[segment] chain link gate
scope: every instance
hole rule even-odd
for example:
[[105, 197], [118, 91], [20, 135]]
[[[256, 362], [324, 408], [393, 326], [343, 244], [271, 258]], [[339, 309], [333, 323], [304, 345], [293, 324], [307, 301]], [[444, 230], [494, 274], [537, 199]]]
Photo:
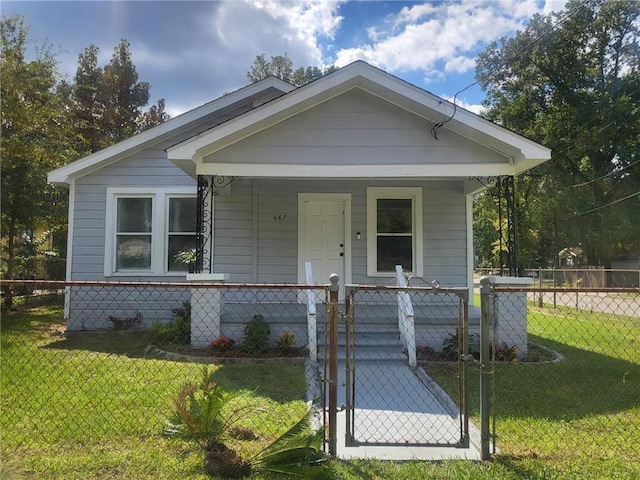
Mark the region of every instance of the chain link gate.
[[[468, 289], [461, 288], [357, 286], [346, 285], [344, 309], [340, 312], [336, 293], [328, 303], [325, 327], [325, 411], [328, 416], [330, 453], [335, 453], [337, 434], [344, 435], [346, 447], [359, 445], [450, 446], [465, 448], [469, 447], [469, 434], [467, 374], [468, 363], [474, 359], [469, 354], [468, 305]], [[450, 339], [454, 362], [447, 362], [448, 367], [454, 366], [453, 377], [447, 386], [449, 393], [429, 375], [429, 367], [415, 354], [417, 346], [442, 345], [443, 338]]]

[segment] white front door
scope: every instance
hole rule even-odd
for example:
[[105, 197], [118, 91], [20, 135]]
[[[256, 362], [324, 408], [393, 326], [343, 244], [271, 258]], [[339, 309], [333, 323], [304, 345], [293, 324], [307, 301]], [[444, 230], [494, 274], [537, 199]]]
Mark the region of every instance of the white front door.
[[338, 194], [300, 194], [299, 203], [300, 212], [299, 219], [299, 283], [305, 283], [304, 265], [307, 261], [312, 263], [314, 282], [318, 284], [329, 284], [329, 276], [334, 273], [338, 274], [341, 287], [341, 299], [343, 295], [342, 285], [351, 281], [350, 277], [350, 250], [350, 244], [347, 232], [350, 228], [346, 218], [350, 218], [350, 197]]

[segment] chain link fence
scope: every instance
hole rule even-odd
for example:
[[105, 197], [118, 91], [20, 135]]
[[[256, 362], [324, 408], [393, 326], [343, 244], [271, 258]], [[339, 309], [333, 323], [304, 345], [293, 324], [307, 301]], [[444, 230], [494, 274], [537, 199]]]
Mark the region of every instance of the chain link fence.
[[[227, 440], [243, 455], [250, 455], [278, 437], [303, 416], [314, 398], [321, 412], [326, 393], [329, 323], [328, 306], [337, 306], [338, 417], [346, 444], [382, 444], [463, 445], [482, 422], [480, 377], [491, 377], [489, 420], [493, 454], [516, 458], [595, 459], [621, 456], [631, 462], [640, 462], [640, 445], [632, 440], [640, 429], [640, 292], [636, 289], [523, 289], [494, 286], [488, 296], [491, 361], [480, 366], [482, 312], [478, 301], [471, 305], [465, 289], [352, 286], [338, 302], [330, 302], [326, 288], [289, 285], [262, 285], [3, 281], [1, 291], [12, 291], [13, 311], [3, 310], [0, 352], [2, 400], [0, 429], [3, 464], [41, 451], [121, 448], [148, 441], [157, 449], [176, 413], [176, 400], [187, 384], [202, 386], [203, 371], [234, 397], [225, 408], [235, 415], [234, 430], [225, 432]], [[186, 445], [164, 454], [186, 455]]]
[[[523, 276], [534, 278], [535, 286], [539, 288], [576, 288], [591, 289], [614, 288], [640, 288], [640, 269], [608, 269], [598, 266], [577, 268], [567, 267], [527, 269], [522, 272]], [[479, 276], [502, 275], [506, 274], [504, 269], [477, 268], [474, 273]]]
[[[2, 404], [0, 428], [3, 460], [11, 458], [17, 452], [54, 446], [108, 445], [131, 446], [138, 442], [181, 432], [176, 414], [181, 396], [185, 409], [193, 411], [190, 395], [205, 396], [209, 381], [219, 385], [229, 398], [221, 411], [226, 424], [221, 438], [247, 457], [271, 442], [302, 418], [319, 391], [316, 366], [310, 365], [310, 348], [316, 352], [315, 337], [309, 345], [311, 323], [317, 320], [308, 316], [308, 296], [324, 301], [324, 287], [261, 285], [203, 285], [199, 284], [3, 281], [3, 296], [11, 290], [12, 310], [2, 310], [1, 376]], [[207, 381], [203, 377], [203, 368], [207, 368]]]
[[[585, 289], [573, 288], [553, 289], [496, 287], [483, 300], [488, 302], [490, 326], [492, 364], [487, 373], [492, 375], [491, 407], [494, 454], [498, 446], [500, 453], [512, 456], [562, 459], [581, 458], [593, 460], [618, 456], [632, 462], [640, 462], [640, 446], [632, 440], [640, 429], [640, 289]], [[511, 328], [515, 324], [527, 333], [525, 338]], [[527, 311], [523, 317], [523, 305]]]
[[[345, 391], [338, 403], [345, 401], [347, 446], [367, 445], [469, 446], [469, 428], [466, 407], [467, 403], [466, 366], [462, 354], [469, 346], [465, 339], [470, 331], [468, 309], [468, 289], [440, 289], [416, 287], [347, 286], [346, 316], [339, 332], [339, 354], [340, 368], [345, 370], [345, 379], [339, 378], [339, 384], [345, 385]], [[454, 363], [449, 379], [456, 387], [449, 395], [429, 375], [428, 359], [439, 359]], [[478, 315], [472, 328], [477, 331]]]

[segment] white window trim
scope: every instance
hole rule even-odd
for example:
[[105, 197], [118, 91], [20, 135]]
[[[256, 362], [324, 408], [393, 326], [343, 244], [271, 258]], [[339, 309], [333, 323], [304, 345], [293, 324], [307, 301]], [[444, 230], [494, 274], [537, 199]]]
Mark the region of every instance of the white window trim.
[[411, 199], [413, 207], [413, 216], [412, 220], [413, 230], [413, 262], [414, 270], [411, 274], [419, 277], [423, 277], [423, 265], [424, 261], [423, 248], [423, 210], [422, 187], [367, 187], [367, 276], [372, 277], [390, 277], [395, 276], [395, 272], [377, 272], [377, 200], [381, 198], [394, 199]]
[[[195, 197], [196, 193], [194, 187], [165, 187], [161, 188], [143, 187], [107, 187], [106, 192], [105, 252], [104, 259], [104, 277], [151, 276], [173, 276], [186, 277], [187, 271], [168, 271], [166, 259], [168, 248], [167, 234], [169, 209], [169, 198], [176, 197]], [[117, 271], [115, 249], [116, 241], [117, 199], [124, 197], [131, 198], [135, 197], [144, 198], [152, 198], [151, 268], [147, 270], [135, 270]]]
[[[164, 242], [163, 240], [164, 247], [163, 262], [164, 274], [176, 275], [189, 273], [185, 271], [182, 272], [178, 271], [169, 271], [167, 263], [168, 257], [169, 243], [168, 239], [171, 234], [168, 227], [170, 202], [171, 199], [180, 198], [195, 198], [197, 195], [180, 193], [171, 193], [164, 195], [164, 204], [165, 212], [164, 219], [166, 223], [163, 234]], [[197, 234], [195, 227], [193, 232], [174, 232], [173, 235], [193, 235]], [[196, 214], [194, 210], [194, 218]]]

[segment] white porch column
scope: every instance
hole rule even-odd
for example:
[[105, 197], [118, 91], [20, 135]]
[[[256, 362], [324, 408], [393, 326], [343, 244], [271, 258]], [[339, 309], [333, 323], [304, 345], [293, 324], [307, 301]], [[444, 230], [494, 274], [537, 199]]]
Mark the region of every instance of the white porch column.
[[[507, 347], [518, 346], [518, 356], [526, 356], [528, 351], [527, 336], [527, 296], [526, 292], [495, 292], [495, 305], [496, 325], [494, 342], [500, 345], [503, 341]], [[527, 277], [512, 277], [488, 276], [489, 280], [492, 285], [496, 287], [529, 287], [533, 285], [533, 278]]]
[[[208, 287], [191, 288], [191, 346], [198, 348], [205, 348], [209, 346], [213, 340], [221, 336], [221, 315], [223, 307], [221, 288], [214, 286]], [[223, 274], [197, 273], [197, 274], [187, 274], [187, 281], [192, 283], [221, 284], [229, 280], [229, 274]]]

